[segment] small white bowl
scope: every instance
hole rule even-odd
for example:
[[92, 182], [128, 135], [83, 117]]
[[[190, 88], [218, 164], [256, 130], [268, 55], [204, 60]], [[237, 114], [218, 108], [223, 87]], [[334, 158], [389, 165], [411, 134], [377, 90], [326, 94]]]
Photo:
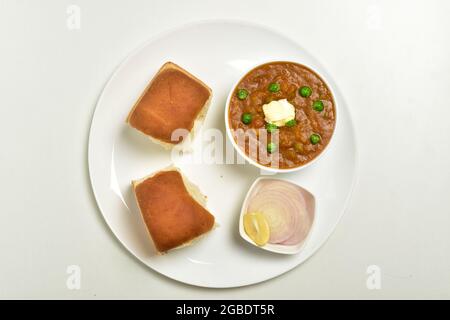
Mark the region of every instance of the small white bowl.
[[[230, 139], [233, 146], [241, 156], [245, 159], [251, 164], [259, 168], [259, 169], [274, 173], [286, 173], [291, 172], [298, 171], [307, 167], [317, 161], [326, 151], [329, 147], [332, 141], [335, 134], [337, 123], [338, 106], [337, 105], [333, 89], [321, 74], [313, 68], [303, 63], [291, 61], [279, 60], [281, 61], [271, 61], [260, 63], [256, 65], [244, 72], [242, 76], [235, 82], [230, 91], [227, 98], [225, 109], [225, 125], [228, 138]], [[273, 167], [265, 166], [259, 163], [248, 156], [237, 144], [233, 136], [232, 131], [229, 125], [229, 106], [231, 98], [235, 92], [236, 88], [239, 83], [249, 72], [258, 67], [270, 63], [274, 63], [277, 62], [286, 62], [301, 65], [311, 70], [321, 78], [329, 89], [332, 95], [335, 109], [335, 125], [333, 133], [330, 138], [330, 140], [323, 150], [315, 158], [304, 164], [297, 167], [291, 168], [277, 168]]]
[[[272, 178], [261, 177], [256, 179], [249, 189], [243, 203], [241, 210], [239, 221], [239, 231], [240, 235], [244, 240], [261, 249], [277, 253], [284, 254], [295, 254], [299, 253], [306, 243], [310, 236], [312, 232], [315, 223], [315, 219], [316, 203], [314, 195], [310, 192], [304, 188], [288, 180]], [[248, 203], [249, 199], [252, 194], [254, 189], [261, 180], [277, 180], [289, 183], [299, 189], [305, 197], [305, 201], [311, 203], [308, 213], [311, 215], [312, 221], [311, 226], [307, 235], [303, 240], [303, 241], [296, 245], [290, 245], [276, 244], [268, 243], [263, 246], [258, 246], [247, 234], [244, 229], [243, 218], [247, 211]]]

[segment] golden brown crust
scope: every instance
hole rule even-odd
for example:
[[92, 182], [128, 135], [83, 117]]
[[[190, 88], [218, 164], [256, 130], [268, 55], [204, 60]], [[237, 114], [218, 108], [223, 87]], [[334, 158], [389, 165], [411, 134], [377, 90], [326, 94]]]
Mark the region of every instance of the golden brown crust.
[[137, 181], [133, 181], [134, 192], [144, 221], [156, 247], [159, 252], [164, 252], [190, 242], [196, 238], [209, 231], [214, 227], [214, 216], [190, 195], [183, 180], [181, 173], [176, 170], [159, 171], [152, 176]]
[[133, 107], [127, 118], [127, 122], [133, 127], [147, 135], [163, 143], [175, 145], [180, 143], [183, 139], [176, 141], [172, 141], [171, 137], [174, 130], [179, 129], [184, 129], [190, 132], [192, 131], [196, 119], [204, 116], [212, 95], [211, 89], [199, 79], [177, 65], [171, 62], [167, 62], [162, 66]]

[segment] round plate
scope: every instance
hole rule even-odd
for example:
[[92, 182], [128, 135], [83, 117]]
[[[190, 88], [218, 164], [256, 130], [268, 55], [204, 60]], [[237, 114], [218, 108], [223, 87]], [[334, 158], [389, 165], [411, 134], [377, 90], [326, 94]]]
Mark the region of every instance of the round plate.
[[[159, 36], [146, 43], [130, 55], [115, 72], [105, 87], [98, 102], [91, 126], [88, 150], [88, 159], [91, 182], [98, 205], [108, 225], [119, 240], [132, 254], [149, 267], [173, 279], [193, 285], [209, 287], [235, 287], [257, 283], [277, 276], [295, 267], [307, 259], [323, 244], [333, 231], [343, 213], [352, 190], [356, 167], [356, 152], [355, 137], [348, 108], [330, 76], [313, 57], [297, 44], [276, 32], [260, 26], [236, 21], [210, 21], [185, 26]], [[324, 76], [334, 91], [339, 114], [334, 138], [326, 153], [313, 165], [298, 172], [272, 175], [292, 181], [309, 190], [315, 195], [317, 203], [316, 220], [308, 241], [299, 254], [287, 256], [264, 251], [245, 242], [239, 235], [238, 223], [241, 206], [248, 189], [261, 174], [260, 170], [249, 164], [230, 164], [214, 161], [206, 135], [197, 135], [192, 153], [176, 158], [174, 163], [208, 198], [208, 209], [215, 215], [218, 227], [194, 245], [172, 251], [164, 255], [156, 255], [152, 242], [143, 223], [134, 198], [130, 182], [170, 165], [174, 160], [170, 152], [153, 143], [143, 135], [126, 125], [125, 120], [131, 108], [159, 67], [166, 61], [175, 62], [207, 83], [213, 89], [213, 98], [205, 121], [202, 127], [205, 133], [215, 133], [216, 139], [229, 149], [234, 150], [226, 137], [223, 118], [226, 98], [232, 85], [252, 66], [262, 62], [272, 60], [296, 61], [313, 67]], [[214, 127], [221, 131], [210, 131]]]

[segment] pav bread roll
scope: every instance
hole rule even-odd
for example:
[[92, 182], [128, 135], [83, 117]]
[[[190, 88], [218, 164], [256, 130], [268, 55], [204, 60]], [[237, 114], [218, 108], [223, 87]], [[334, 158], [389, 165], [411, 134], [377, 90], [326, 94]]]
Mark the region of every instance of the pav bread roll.
[[[171, 62], [167, 62], [161, 67], [132, 108], [126, 120], [129, 125], [143, 133], [155, 142], [168, 149], [181, 144], [186, 141], [188, 137], [193, 138], [194, 133], [203, 122], [207, 112], [212, 96], [212, 91], [207, 85], [190, 73], [179, 66]], [[180, 131], [174, 131], [178, 129], [183, 129]], [[171, 135], [175, 132], [175, 136]]]
[[144, 222], [156, 248], [159, 253], [163, 253], [169, 250], [190, 244], [199, 237], [212, 230], [215, 224], [215, 218], [206, 208], [206, 198], [195, 185], [188, 181], [176, 167], [169, 167], [136, 181], [132, 181], [133, 190]]

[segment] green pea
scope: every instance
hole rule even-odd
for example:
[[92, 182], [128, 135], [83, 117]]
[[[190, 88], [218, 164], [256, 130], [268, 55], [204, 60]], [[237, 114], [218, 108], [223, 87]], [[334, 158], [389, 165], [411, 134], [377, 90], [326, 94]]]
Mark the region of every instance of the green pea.
[[237, 91], [237, 95], [238, 99], [243, 100], [247, 98], [249, 93], [248, 92], [248, 91], [244, 89], [240, 89]]
[[272, 153], [276, 151], [277, 147], [275, 143], [271, 142], [269, 143], [268, 143], [267, 147], [267, 151], [270, 153]]
[[270, 83], [268, 87], [268, 90], [271, 92], [275, 93], [279, 91], [280, 91], [280, 85], [277, 83]]
[[307, 97], [311, 96], [312, 92], [312, 89], [311, 88], [307, 86], [304, 86], [299, 89], [299, 93], [301, 96], [306, 98]]
[[265, 127], [266, 127], [266, 129], [269, 133], [273, 133], [274, 131], [278, 129], [277, 125], [271, 123], [267, 123]]
[[288, 121], [284, 124], [288, 127], [292, 127], [295, 126], [297, 122], [296, 121], [295, 119], [292, 119]]
[[251, 113], [243, 113], [241, 119], [244, 124], [250, 124], [252, 120], [252, 116]]
[[321, 138], [319, 134], [318, 134], [315, 133], [311, 135], [310, 138], [311, 143], [314, 145], [318, 144], [321, 140]]
[[323, 111], [324, 107], [324, 105], [322, 101], [321, 100], [318, 100], [314, 101], [312, 108], [316, 111], [320, 112]]

